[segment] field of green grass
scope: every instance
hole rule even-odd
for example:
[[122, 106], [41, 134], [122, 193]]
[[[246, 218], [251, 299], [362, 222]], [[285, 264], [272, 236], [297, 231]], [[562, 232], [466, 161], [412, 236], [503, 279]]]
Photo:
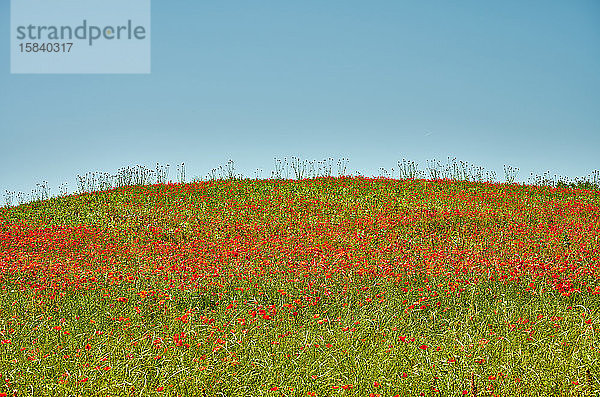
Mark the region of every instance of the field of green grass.
[[597, 189], [442, 180], [347, 177], [320, 177], [297, 180], [220, 180], [128, 186], [43, 200], [0, 209], [0, 396], [189, 396], [597, 396], [600, 392], [600, 199]]

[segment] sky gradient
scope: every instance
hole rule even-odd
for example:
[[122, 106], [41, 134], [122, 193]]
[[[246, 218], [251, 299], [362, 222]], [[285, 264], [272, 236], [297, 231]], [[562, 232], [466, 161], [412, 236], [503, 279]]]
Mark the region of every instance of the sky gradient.
[[417, 161], [423, 168], [427, 159], [445, 160], [449, 156], [487, 167], [502, 176], [503, 163], [519, 167], [522, 181], [532, 172], [582, 177], [600, 166], [600, 1], [504, 1], [500, 2], [384, 1], [221, 2], [188, 0], [176, 2], [152, 2], [152, 73], [148, 75], [11, 75], [9, 51], [10, 10], [8, 1], [0, 2], [0, 85], [0, 198], [5, 190], [30, 192], [36, 183], [46, 179], [55, 195], [61, 182], [67, 182], [71, 193], [76, 189], [75, 175], [91, 171], [115, 172], [119, 167], [140, 164], [152, 167], [157, 162], [171, 164], [171, 176], [175, 176], [175, 164], [185, 162], [188, 178], [204, 176], [213, 168], [233, 158], [238, 170], [250, 177], [258, 167], [268, 178], [275, 158], [298, 156], [306, 159], [349, 158], [349, 170], [376, 176], [380, 167], [390, 168], [403, 158]]

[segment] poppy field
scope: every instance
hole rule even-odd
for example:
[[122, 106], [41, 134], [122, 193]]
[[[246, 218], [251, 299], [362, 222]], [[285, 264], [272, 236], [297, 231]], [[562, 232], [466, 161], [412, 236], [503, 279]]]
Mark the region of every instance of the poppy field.
[[130, 186], [49, 199], [0, 209], [0, 396], [176, 396], [536, 396], [596, 396], [600, 391], [600, 197], [597, 189], [461, 181], [351, 177], [320, 177], [307, 179], [221, 180]]

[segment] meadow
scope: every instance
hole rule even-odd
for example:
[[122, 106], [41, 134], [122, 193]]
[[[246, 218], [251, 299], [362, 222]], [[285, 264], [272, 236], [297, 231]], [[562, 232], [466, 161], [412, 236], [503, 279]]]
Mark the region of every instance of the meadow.
[[233, 179], [137, 184], [44, 199], [0, 208], [0, 396], [176, 396], [595, 396], [600, 394], [600, 199], [597, 188], [585, 188], [431, 178], [305, 177], [296, 179]]

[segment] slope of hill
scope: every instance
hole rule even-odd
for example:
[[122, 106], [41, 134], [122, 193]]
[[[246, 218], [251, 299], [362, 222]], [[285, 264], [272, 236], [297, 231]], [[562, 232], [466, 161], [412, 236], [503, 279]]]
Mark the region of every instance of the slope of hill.
[[0, 210], [0, 373], [4, 380], [0, 393], [47, 395], [283, 395], [454, 395], [478, 391], [499, 395], [548, 395], [585, 393], [599, 390], [600, 252], [600, 197], [592, 190], [441, 180], [404, 180], [341, 177], [299, 180], [240, 180], [135, 186], [46, 200]]

